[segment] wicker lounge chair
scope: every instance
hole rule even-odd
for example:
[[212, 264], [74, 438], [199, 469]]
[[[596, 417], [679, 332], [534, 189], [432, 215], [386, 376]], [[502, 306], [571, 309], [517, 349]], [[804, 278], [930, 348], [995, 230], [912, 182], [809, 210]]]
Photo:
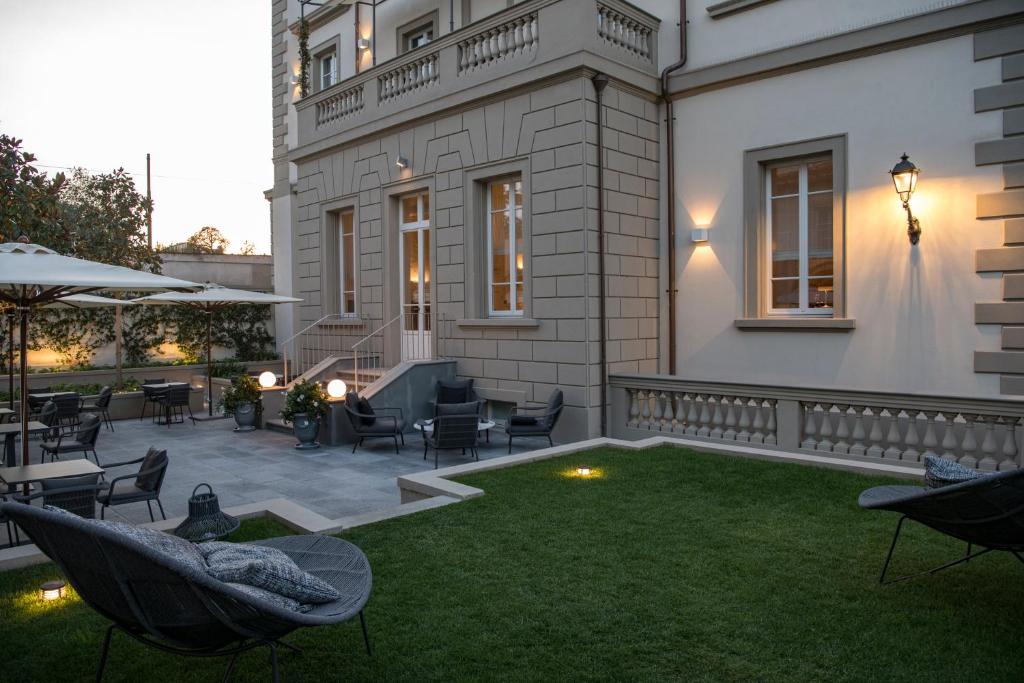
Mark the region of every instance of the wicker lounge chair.
[[108, 526], [38, 507], [8, 503], [0, 505], [0, 513], [10, 516], [41, 550], [55, 562], [83, 601], [109, 621], [96, 676], [100, 681], [107, 660], [111, 638], [115, 629], [150, 647], [178, 655], [204, 657], [231, 656], [224, 680], [229, 678], [239, 653], [264, 646], [270, 649], [273, 681], [278, 681], [277, 646], [298, 650], [280, 639], [299, 628], [337, 624], [359, 616], [368, 654], [370, 647], [363, 611], [371, 590], [372, 576], [366, 556], [352, 543], [332, 537], [313, 535], [292, 536], [255, 542], [284, 552], [302, 569], [331, 584], [343, 596], [337, 600], [315, 606], [307, 612], [296, 612], [254, 597], [212, 577], [174, 555], [147, 546]]
[[[939, 488], [924, 488], [916, 486], [896, 485], [880, 486], [865, 490], [860, 496], [858, 502], [861, 508], [893, 511], [901, 514], [879, 580], [881, 584], [894, 583], [925, 574], [932, 574], [995, 550], [1011, 552], [1024, 564], [1024, 493], [1024, 469], [1018, 469]], [[907, 519], [911, 519], [942, 533], [967, 542], [967, 552], [963, 557], [926, 571], [886, 581], [886, 576], [902, 526]], [[972, 553], [972, 546], [979, 546], [982, 550]]]
[[439, 413], [432, 421], [430, 431], [423, 429], [424, 451], [424, 459], [426, 459], [430, 448], [434, 450], [434, 469], [438, 467], [439, 450], [461, 449], [464, 455], [468, 449], [475, 460], [480, 460], [477, 450], [478, 440], [479, 420], [477, 412], [479, 406], [475, 401], [462, 404], [439, 404], [437, 408]]

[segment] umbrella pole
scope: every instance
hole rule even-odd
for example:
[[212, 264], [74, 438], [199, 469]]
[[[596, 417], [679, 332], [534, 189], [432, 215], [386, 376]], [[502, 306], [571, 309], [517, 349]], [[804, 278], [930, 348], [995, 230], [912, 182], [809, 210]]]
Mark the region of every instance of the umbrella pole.
[[29, 411], [27, 373], [27, 332], [30, 308], [23, 304], [20, 308], [21, 314], [19, 336], [20, 334], [20, 350], [19, 354], [20, 370], [21, 428], [22, 452], [22, 467], [30, 464], [29, 458], [30, 448], [28, 437]]
[[213, 413], [212, 402], [213, 391], [212, 390], [212, 310], [209, 309], [206, 311], [207, 315], [207, 383], [208, 391], [208, 416], [212, 417]]
[[122, 305], [115, 305], [115, 351], [116, 373], [116, 385], [119, 390], [123, 388], [123, 362], [122, 358], [123, 352], [123, 336], [122, 329], [123, 325], [122, 310]]
[[8, 368], [9, 400], [9, 409], [14, 410], [14, 338], [15, 310], [12, 308], [7, 311], [8, 331], [8, 355], [7, 364]]

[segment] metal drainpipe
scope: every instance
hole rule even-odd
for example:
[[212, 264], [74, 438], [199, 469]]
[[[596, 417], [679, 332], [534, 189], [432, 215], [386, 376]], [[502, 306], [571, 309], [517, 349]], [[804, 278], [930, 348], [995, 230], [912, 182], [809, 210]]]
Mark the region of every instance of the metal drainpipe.
[[666, 106], [666, 125], [667, 201], [668, 237], [669, 246], [668, 253], [668, 288], [669, 374], [676, 374], [676, 238], [674, 164], [675, 164], [674, 143], [674, 122], [673, 105], [668, 92], [669, 74], [683, 67], [687, 61], [687, 35], [686, 31], [687, 17], [686, 0], [679, 0], [679, 34], [680, 60], [666, 67], [661, 74], [661, 97]]
[[599, 319], [600, 409], [600, 433], [603, 438], [607, 432], [607, 388], [606, 319], [604, 245], [604, 193], [603, 170], [604, 163], [603, 136], [602, 94], [609, 82], [609, 77], [601, 72], [591, 78], [596, 91], [597, 112], [597, 150], [598, 216], [597, 231]]

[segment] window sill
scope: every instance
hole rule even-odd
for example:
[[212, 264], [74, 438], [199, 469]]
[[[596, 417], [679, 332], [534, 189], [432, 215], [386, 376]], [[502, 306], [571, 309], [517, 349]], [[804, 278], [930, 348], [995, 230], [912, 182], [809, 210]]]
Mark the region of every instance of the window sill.
[[742, 330], [753, 331], [820, 331], [849, 332], [855, 328], [855, 319], [849, 318], [816, 318], [812, 317], [792, 318], [780, 317], [776, 318], [742, 318], [734, 320], [734, 326]]
[[508, 317], [504, 318], [497, 318], [467, 319], [460, 319], [456, 321], [456, 325], [461, 328], [506, 328], [533, 329], [538, 328], [540, 324], [537, 320], [529, 318]]

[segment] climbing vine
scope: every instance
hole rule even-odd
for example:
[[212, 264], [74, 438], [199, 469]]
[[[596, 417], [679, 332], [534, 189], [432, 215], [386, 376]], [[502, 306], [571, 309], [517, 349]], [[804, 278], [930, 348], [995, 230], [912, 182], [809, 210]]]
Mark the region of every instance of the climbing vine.
[[299, 76], [300, 93], [301, 97], [305, 97], [309, 94], [310, 71], [310, 65], [311, 59], [308, 45], [309, 37], [309, 27], [308, 22], [304, 18], [300, 21], [298, 38], [299, 56], [299, 67], [300, 71]]

